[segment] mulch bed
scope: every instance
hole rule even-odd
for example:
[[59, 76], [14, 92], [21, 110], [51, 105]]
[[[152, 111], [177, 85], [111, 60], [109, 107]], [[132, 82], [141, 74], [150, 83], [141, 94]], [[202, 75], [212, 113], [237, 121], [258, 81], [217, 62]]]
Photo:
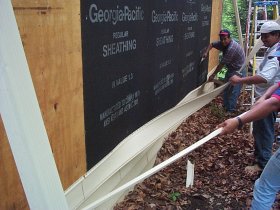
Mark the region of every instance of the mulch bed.
[[[244, 167], [252, 164], [254, 160], [253, 153], [253, 139], [249, 132], [249, 125], [247, 124], [240, 130], [236, 130], [234, 133], [223, 136], [217, 136], [199, 148], [192, 152], [187, 156], [182, 158], [134, 187], [134, 190], [129, 193], [125, 198], [123, 202], [117, 204], [114, 209], [117, 210], [123, 209], [130, 210], [138, 209], [159, 210], [194, 210], [215, 209], [213, 210], [249, 209], [251, 200], [254, 182], [259, 175], [249, 176], [244, 173]], [[232, 115], [224, 112], [222, 106], [222, 100], [219, 95], [209, 104], [195, 113], [179, 126], [176, 131], [170, 134], [158, 153], [155, 165], [169, 158], [206, 136], [210, 133], [215, 130], [217, 125], [227, 119], [235, 116], [246, 111], [249, 107], [238, 105], [238, 109], [236, 113]], [[186, 188], [186, 170], [187, 160], [190, 160], [195, 166], [194, 185], [190, 188]], [[273, 210], [280, 209], [280, 198], [277, 198]]]

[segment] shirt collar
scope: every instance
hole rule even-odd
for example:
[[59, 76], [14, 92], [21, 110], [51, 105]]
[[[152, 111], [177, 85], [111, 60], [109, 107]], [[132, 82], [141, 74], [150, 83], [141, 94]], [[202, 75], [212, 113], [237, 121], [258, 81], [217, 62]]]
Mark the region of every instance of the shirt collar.
[[269, 53], [273, 51], [274, 49], [275, 51], [278, 46], [278, 42], [276, 43], [271, 47], [267, 49], [267, 53]]

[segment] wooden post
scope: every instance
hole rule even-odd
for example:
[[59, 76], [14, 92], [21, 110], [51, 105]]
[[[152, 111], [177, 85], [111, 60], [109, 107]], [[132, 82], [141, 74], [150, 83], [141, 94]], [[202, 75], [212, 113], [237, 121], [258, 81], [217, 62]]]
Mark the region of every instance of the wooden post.
[[21, 180], [29, 205], [30, 209], [69, 209], [66, 200], [52, 153], [36, 96], [20, 37], [13, 10], [12, 5], [10, 0], [0, 0], [0, 24], [1, 28], [0, 33], [0, 109], [1, 115], [13, 154]]

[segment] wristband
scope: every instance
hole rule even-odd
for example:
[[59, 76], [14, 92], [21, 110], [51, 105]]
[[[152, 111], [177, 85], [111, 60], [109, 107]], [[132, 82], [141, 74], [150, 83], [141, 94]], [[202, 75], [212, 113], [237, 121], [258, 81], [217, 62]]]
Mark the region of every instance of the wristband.
[[240, 117], [237, 116], [236, 118], [238, 121], [238, 128], [240, 131], [241, 127], [242, 129], [243, 123]]

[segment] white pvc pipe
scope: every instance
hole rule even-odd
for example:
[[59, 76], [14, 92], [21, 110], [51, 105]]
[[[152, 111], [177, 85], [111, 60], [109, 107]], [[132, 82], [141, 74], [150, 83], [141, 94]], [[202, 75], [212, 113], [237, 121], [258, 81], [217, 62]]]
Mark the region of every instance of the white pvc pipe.
[[106, 195], [107, 196], [102, 197], [89, 205], [83, 208], [83, 210], [88, 210], [93, 209], [97, 207], [113, 196], [119, 193], [124, 191], [138, 183], [142, 182], [145, 179], [151, 176], [166, 167], [189, 153], [205, 143], [219, 134], [220, 134], [223, 128], [219, 128], [202, 139], [175, 155], [168, 159], [151, 169], [147, 171], [141, 175], [128, 182], [122, 186], [114, 190]]
[[238, 7], [237, 0], [233, 0], [233, 4], [235, 12], [235, 15], [237, 27], [239, 40], [239, 44], [243, 47], [241, 48], [244, 49], [243, 39], [242, 37], [242, 33], [240, 21], [239, 12]]
[[247, 19], [246, 30], [245, 45], [245, 55], [247, 59], [248, 56], [248, 54], [249, 50], [248, 52], [249, 42], [249, 34], [251, 29], [250, 28], [251, 17], [252, 11], [252, 0], [249, 0], [248, 6], [249, 4]]

